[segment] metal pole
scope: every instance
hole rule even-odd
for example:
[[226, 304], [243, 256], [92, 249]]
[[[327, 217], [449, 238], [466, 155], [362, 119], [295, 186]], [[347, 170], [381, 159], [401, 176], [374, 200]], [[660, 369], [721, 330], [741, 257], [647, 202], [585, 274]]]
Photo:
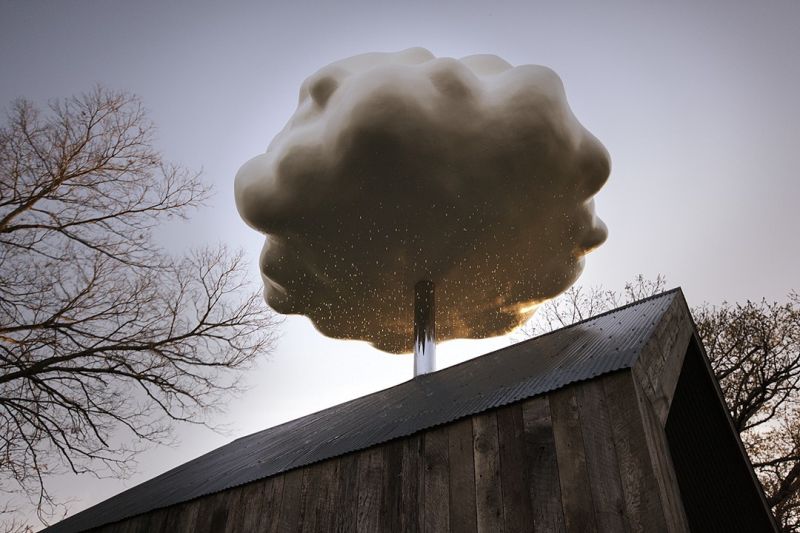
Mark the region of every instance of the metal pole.
[[414, 313], [414, 377], [423, 374], [435, 371], [435, 291], [433, 282], [426, 280], [421, 280], [415, 286]]

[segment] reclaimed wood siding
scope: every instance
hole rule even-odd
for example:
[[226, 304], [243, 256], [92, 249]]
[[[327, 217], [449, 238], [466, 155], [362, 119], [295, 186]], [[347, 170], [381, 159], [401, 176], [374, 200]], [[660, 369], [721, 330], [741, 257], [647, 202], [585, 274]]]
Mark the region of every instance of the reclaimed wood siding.
[[619, 372], [440, 426], [400, 439], [104, 527], [100, 532], [195, 532], [455, 532], [459, 533], [576, 532], [642, 532], [685, 531], [685, 517], [658, 417], [630, 372]]
[[667, 418], [683, 363], [694, 329], [685, 299], [679, 293], [673, 300], [669, 308], [660, 320], [653, 334], [641, 351], [640, 355], [633, 368], [633, 373], [637, 380], [640, 391], [646, 395], [661, 427], [665, 427]]

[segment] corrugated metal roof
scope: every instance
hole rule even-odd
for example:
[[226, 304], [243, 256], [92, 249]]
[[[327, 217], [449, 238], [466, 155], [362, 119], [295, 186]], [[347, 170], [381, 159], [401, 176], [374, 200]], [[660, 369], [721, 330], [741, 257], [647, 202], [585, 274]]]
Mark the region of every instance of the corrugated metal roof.
[[64, 520], [46, 530], [53, 533], [81, 531], [189, 500], [377, 444], [560, 388], [566, 385], [632, 366], [662, 316], [681, 291], [674, 289], [558, 330], [433, 373], [422, 375], [401, 384], [236, 440]]

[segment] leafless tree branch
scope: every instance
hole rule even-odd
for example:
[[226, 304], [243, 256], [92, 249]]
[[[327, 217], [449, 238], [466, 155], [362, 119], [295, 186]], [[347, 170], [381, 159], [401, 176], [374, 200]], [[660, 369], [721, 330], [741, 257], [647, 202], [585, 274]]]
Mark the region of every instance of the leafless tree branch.
[[[0, 492], [24, 497], [45, 522], [61, 510], [46, 488], [49, 476], [64, 472], [102, 476], [124, 476], [135, 466], [135, 455], [149, 443], [167, 442], [173, 422], [206, 423], [230, 395], [240, 390], [239, 374], [273, 344], [276, 321], [246, 279], [242, 256], [222, 246], [209, 247], [181, 256], [169, 255], [158, 246], [152, 232], [168, 218], [183, 218], [209, 198], [210, 190], [197, 175], [165, 162], [153, 145], [153, 128], [136, 96], [98, 88], [89, 93], [52, 103], [46, 114], [24, 99], [11, 105], [6, 126], [0, 129]], [[15, 511], [7, 505], [0, 515]]]

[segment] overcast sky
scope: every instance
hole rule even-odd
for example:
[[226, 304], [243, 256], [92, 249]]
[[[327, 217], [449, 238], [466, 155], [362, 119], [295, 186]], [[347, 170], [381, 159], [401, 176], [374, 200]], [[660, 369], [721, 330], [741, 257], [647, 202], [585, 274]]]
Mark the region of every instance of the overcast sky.
[[[257, 256], [264, 239], [241, 222], [233, 203], [232, 180], [240, 164], [261, 152], [294, 111], [302, 79], [333, 60], [368, 51], [394, 51], [422, 45], [438, 56], [458, 57], [478, 53], [495, 53], [513, 64], [541, 64], [553, 68], [563, 79], [570, 104], [579, 121], [603, 142], [612, 156], [612, 174], [596, 198], [596, 211], [609, 227], [609, 241], [586, 258], [587, 268], [579, 283], [617, 288], [637, 274], [666, 274], [670, 286], [681, 285], [690, 304], [762, 298], [779, 299], [798, 284], [800, 114], [797, 93], [800, 82], [800, 3], [794, 0], [755, 2], [517, 2], [302, 2], [171, 2], [57, 1], [3, 1], [0, 6], [0, 105], [22, 96], [40, 102], [90, 89], [94, 83], [139, 94], [159, 128], [159, 147], [169, 159], [202, 171], [218, 192], [209, 206], [186, 224], [168, 228], [161, 237], [167, 247], [221, 240], [247, 249], [257, 281]], [[249, 375], [250, 392], [230, 404], [225, 420], [232, 432], [225, 437], [199, 429], [179, 429], [180, 443], [173, 449], [154, 449], [143, 456], [139, 474], [126, 482], [61, 479], [56, 495], [78, 498], [72, 510], [84, 508], [235, 438], [411, 378], [411, 357], [386, 355], [361, 343], [329, 340], [317, 333], [305, 318], [287, 319], [278, 348]], [[509, 338], [454, 342], [439, 347], [440, 367], [507, 345]]]

